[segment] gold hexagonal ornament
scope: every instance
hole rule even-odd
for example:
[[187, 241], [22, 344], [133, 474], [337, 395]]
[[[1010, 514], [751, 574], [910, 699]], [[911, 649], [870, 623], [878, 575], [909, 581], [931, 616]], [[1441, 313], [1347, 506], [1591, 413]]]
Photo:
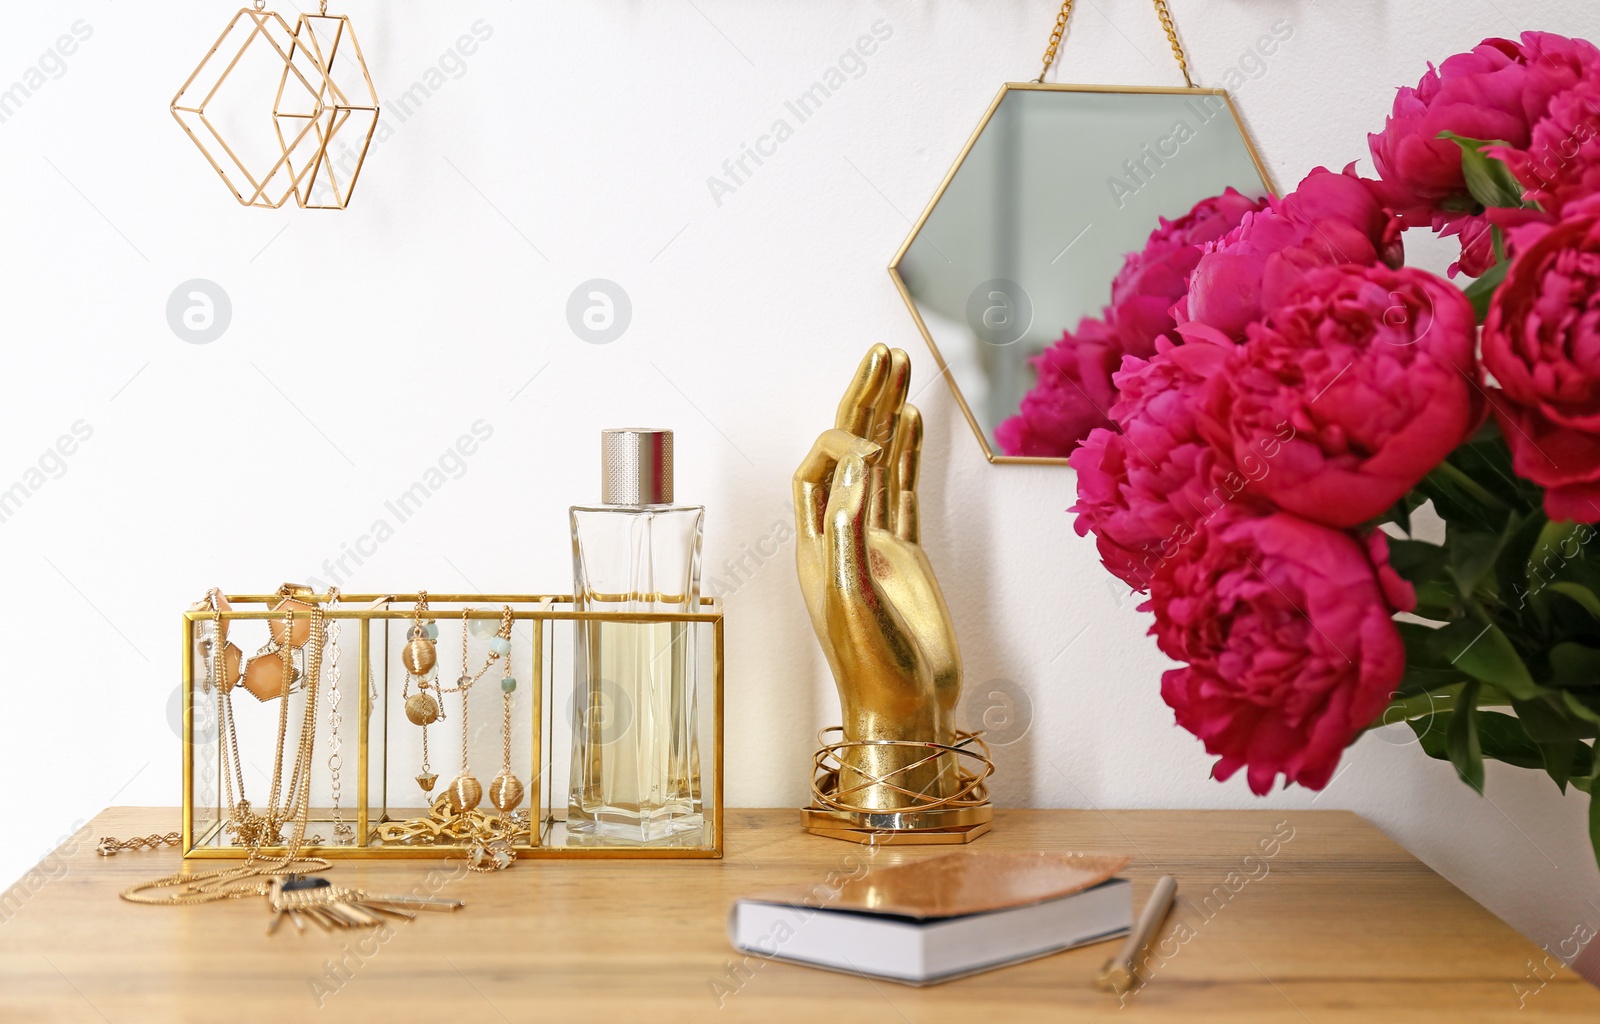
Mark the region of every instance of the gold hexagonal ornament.
[[1253, 198], [1276, 192], [1227, 92], [1220, 89], [1063, 85], [1028, 82], [1003, 85], [888, 268], [989, 463], [1066, 464], [1066, 459], [1003, 455], [993, 433], [1001, 421], [1017, 413], [1036, 376], [1029, 362], [1086, 316], [1097, 316], [1110, 301], [1110, 285], [1128, 253], [1141, 251], [1160, 218], [1176, 219], [1230, 186]]
[[299, 67], [302, 77], [319, 84], [320, 113], [314, 116], [292, 110], [276, 113], [280, 135], [292, 138], [309, 121], [319, 142], [311, 154], [311, 164], [296, 175], [296, 198], [302, 208], [342, 209], [348, 206], [374, 136], [380, 113], [378, 97], [349, 16], [327, 16], [325, 3], [321, 14], [301, 14], [295, 29], [289, 63], [284, 70], [285, 86], [293, 67]]
[[[296, 193], [303, 177], [313, 170], [321, 140], [315, 129], [324, 112], [322, 97], [324, 86], [320, 69], [307, 76], [304, 60], [297, 66], [291, 56], [296, 47], [294, 34], [279, 13], [258, 7], [239, 9], [171, 103], [171, 112], [241, 205], [277, 209]], [[298, 126], [285, 135], [283, 128], [290, 123]]]
[[240, 204], [251, 207], [279, 208], [293, 195], [301, 208], [342, 209], [348, 205], [380, 119], [378, 97], [349, 17], [328, 15], [325, 0], [316, 14], [301, 14], [292, 31], [282, 17], [259, 1], [238, 11], [171, 103], [172, 113]]

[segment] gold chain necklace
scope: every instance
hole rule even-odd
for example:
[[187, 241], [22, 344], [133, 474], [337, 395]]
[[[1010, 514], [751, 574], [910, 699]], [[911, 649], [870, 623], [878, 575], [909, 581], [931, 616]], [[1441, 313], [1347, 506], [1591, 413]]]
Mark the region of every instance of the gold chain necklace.
[[475, 809], [483, 797], [483, 787], [471, 772], [469, 764], [469, 695], [472, 688], [503, 655], [509, 664], [512, 611], [508, 604], [503, 609], [500, 628], [490, 642], [490, 649], [483, 664], [475, 674], [469, 674], [469, 609], [463, 608], [461, 615], [461, 673], [454, 687], [445, 688], [435, 683], [435, 689], [442, 695], [454, 693], [461, 693], [461, 770], [446, 790], [446, 797], [452, 810], [461, 813]]
[[[253, 832], [245, 864], [206, 872], [177, 873], [133, 886], [121, 893], [123, 900], [146, 905], [183, 906], [256, 896], [268, 898], [273, 912], [269, 935], [287, 919], [303, 931], [305, 918], [325, 929], [379, 925], [384, 915], [411, 919], [417, 910], [453, 910], [463, 905], [460, 901], [371, 895], [362, 890], [337, 887], [323, 879], [305, 875], [331, 867], [324, 858], [302, 856], [309, 813], [311, 777], [321, 661], [328, 639], [324, 608], [319, 604], [311, 603], [304, 682], [305, 708], [286, 803], [280, 816], [278, 809], [279, 785], [287, 734], [289, 686], [283, 686], [273, 786], [265, 826]], [[281, 826], [286, 818], [293, 818], [292, 836], [281, 858], [265, 858], [260, 853], [269, 832], [279, 839]], [[149, 840], [118, 841], [109, 837], [101, 841], [101, 853], [137, 847]], [[287, 653], [293, 645], [294, 611], [286, 611], [281, 649]], [[291, 654], [283, 653], [284, 681], [290, 680]], [[230, 736], [237, 771], [236, 735]], [[213, 625], [221, 625], [220, 608], [213, 614]]]
[[[506, 604], [484, 663], [475, 674], [469, 674], [470, 609], [462, 609], [461, 673], [454, 687], [429, 684], [440, 696], [453, 693], [462, 694], [462, 770], [443, 795], [434, 800], [428, 816], [383, 824], [372, 830], [375, 837], [388, 844], [465, 846], [469, 868], [480, 873], [506, 869], [515, 861], [517, 842], [531, 837], [531, 821], [515, 809], [523, 797], [523, 786], [510, 770], [510, 720], [511, 696], [517, 685], [511, 669], [512, 609]], [[468, 695], [475, 684], [503, 657], [505, 671], [501, 682], [504, 708], [502, 769], [490, 785], [491, 801], [501, 812], [497, 817], [475, 809], [484, 794], [481, 785], [469, 769]], [[427, 638], [421, 630], [421, 617], [427, 606], [419, 601], [416, 624], [408, 637], [406, 657], [408, 673], [422, 663], [432, 667], [430, 640], [427, 652], [411, 646]], [[442, 707], [424, 691], [408, 698], [407, 711], [415, 722], [410, 702], [426, 696], [431, 703], [424, 726], [443, 717]]]
[[[326, 637], [322, 606], [312, 606], [305, 678], [305, 712], [291, 779], [290, 807], [298, 807], [291, 840], [281, 860], [262, 858], [260, 852], [269, 832], [276, 834], [281, 824], [277, 809], [288, 718], [288, 692], [281, 694], [277, 752], [273, 784], [264, 827], [251, 829], [246, 862], [239, 866], [192, 874], [178, 873], [128, 888], [121, 896], [127, 901], [152, 905], [186, 905], [266, 895], [274, 876], [298, 874], [297, 869], [324, 870], [330, 865], [325, 859], [298, 857], [304, 841], [309, 808], [310, 764], [314, 739], [319, 671]], [[284, 679], [289, 679], [290, 645], [287, 637], [283, 647]], [[285, 631], [293, 630], [293, 612], [286, 612]], [[146, 895], [147, 890], [171, 890], [166, 896]]]

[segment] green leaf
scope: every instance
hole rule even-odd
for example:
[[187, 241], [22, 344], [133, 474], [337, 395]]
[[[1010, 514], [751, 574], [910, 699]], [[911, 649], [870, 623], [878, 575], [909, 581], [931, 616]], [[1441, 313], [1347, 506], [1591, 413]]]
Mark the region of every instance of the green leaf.
[[1544, 769], [1562, 793], [1566, 792], [1571, 775], [1575, 751], [1583, 745], [1574, 740], [1538, 744], [1539, 750], [1544, 756]]
[[1600, 597], [1588, 588], [1576, 583], [1564, 581], [1559, 581], [1549, 584], [1549, 589], [1570, 598], [1581, 606], [1596, 619], [1600, 621]]
[[1437, 466], [1415, 488], [1432, 501], [1436, 511], [1446, 522], [1488, 531], [1498, 530], [1502, 524], [1504, 512], [1484, 499], [1480, 488], [1464, 474], [1446, 461]]
[[1465, 675], [1452, 667], [1451, 660], [1461, 649], [1461, 644], [1450, 645], [1455, 634], [1445, 634], [1442, 641], [1440, 634], [1450, 627], [1437, 628], [1412, 622], [1397, 621], [1394, 625], [1400, 634], [1405, 647], [1407, 672], [1428, 669], [1455, 673], [1459, 679]]
[[1548, 659], [1551, 669], [1551, 682], [1556, 686], [1563, 689], [1590, 687], [1600, 684], [1600, 650], [1573, 641], [1565, 641], [1552, 646], [1548, 654]]
[[1483, 754], [1476, 725], [1477, 712], [1475, 705], [1479, 683], [1471, 682], [1464, 689], [1459, 703], [1447, 722], [1445, 733], [1445, 742], [1449, 757], [1463, 781], [1481, 794], [1484, 787]]
[[1458, 617], [1460, 612], [1458, 596], [1455, 583], [1448, 570], [1449, 552], [1445, 547], [1421, 541], [1392, 539], [1388, 540], [1390, 565], [1415, 588], [1417, 599], [1416, 614], [1426, 618], [1442, 620]]
[[1388, 538], [1389, 564], [1407, 580], [1415, 584], [1447, 577], [1448, 551], [1443, 546], [1422, 541]]
[[1448, 554], [1449, 570], [1462, 594], [1469, 597], [1476, 592], [1480, 584], [1488, 575], [1508, 538], [1508, 532], [1484, 532], [1467, 529], [1452, 523], [1447, 525], [1446, 550]]
[[1536, 486], [1516, 476], [1513, 457], [1509, 447], [1497, 430], [1491, 433], [1480, 430], [1472, 439], [1456, 448], [1449, 456], [1450, 463], [1483, 489], [1492, 494], [1496, 501], [1531, 513], [1542, 510], [1543, 492]]
[[[1546, 769], [1549, 754], [1529, 737], [1518, 719], [1506, 714], [1473, 709], [1469, 714], [1464, 703], [1453, 708], [1410, 719], [1406, 722], [1418, 737], [1420, 746], [1430, 757], [1455, 763], [1464, 780], [1482, 792], [1482, 758], [1491, 758], [1513, 766], [1533, 770]], [[1587, 778], [1592, 768], [1589, 748], [1579, 742], [1565, 764], [1570, 778]], [[1474, 745], [1477, 751], [1477, 782], [1460, 770], [1464, 763], [1471, 772]]]
[[1431, 690], [1415, 689], [1408, 693], [1403, 682], [1401, 691], [1397, 692], [1383, 711], [1367, 728], [1372, 729], [1420, 718], [1447, 713], [1454, 708], [1458, 691], [1450, 688], [1463, 686], [1464, 682], [1459, 680], [1441, 690]]
[[1494, 296], [1507, 275], [1509, 265], [1505, 263], [1497, 263], [1468, 285], [1463, 291], [1473, 308], [1476, 320], [1481, 324], [1486, 318]]
[[1595, 724], [1573, 717], [1561, 699], [1551, 694], [1534, 700], [1513, 700], [1513, 705], [1522, 729], [1534, 743], [1549, 743], [1594, 738], [1596, 734]]
[[[1528, 602], [1532, 587], [1528, 584], [1529, 560], [1547, 520], [1542, 511], [1534, 511], [1513, 528], [1503, 547], [1495, 565], [1498, 593], [1503, 603], [1515, 611], [1520, 611]], [[1534, 610], [1542, 611], [1542, 605]]]
[[[1452, 668], [1442, 669], [1408, 665], [1396, 693], [1396, 699], [1402, 699], [1422, 695], [1431, 695], [1435, 698], [1431, 704], [1424, 700], [1414, 713], [1423, 713], [1432, 709], [1434, 705], [1449, 706], [1452, 698], [1439, 696], [1439, 691], [1465, 683], [1465, 674]], [[1383, 725], [1400, 720], [1391, 716]]]
[[1462, 645], [1449, 663], [1473, 679], [1493, 685], [1514, 699], [1533, 699], [1542, 692], [1534, 681], [1525, 664], [1504, 632], [1496, 625], [1481, 626], [1473, 620], [1461, 620], [1440, 629], [1438, 639], [1441, 644], [1454, 642]]
[[1576, 788], [1587, 791], [1586, 784], [1593, 771], [1594, 761], [1592, 748], [1581, 741], [1572, 741], [1539, 745], [1540, 751], [1546, 756], [1545, 769], [1564, 793], [1569, 782]]
[[1574, 785], [1582, 789], [1595, 770], [1595, 762], [1593, 746], [1579, 742], [1574, 752], [1573, 765], [1569, 777]]
[[1445, 734], [1453, 712], [1440, 713], [1407, 720], [1407, 723], [1418, 737], [1419, 745], [1427, 755], [1435, 759], [1447, 761], [1451, 759], [1446, 745]]
[[1504, 161], [1481, 152], [1483, 147], [1491, 145], [1507, 145], [1503, 141], [1470, 139], [1445, 130], [1437, 137], [1451, 140], [1461, 148], [1463, 174], [1469, 191], [1477, 201], [1487, 207], [1520, 208], [1524, 206], [1523, 198], [1524, 190]]
[[1581, 534], [1587, 532], [1592, 536], [1592, 527], [1569, 521], [1546, 522], [1541, 529], [1528, 557], [1527, 566], [1527, 579], [1530, 586], [1543, 585], [1556, 578], [1563, 568], [1581, 553]]
[[[1503, 713], [1478, 710], [1474, 716], [1479, 741], [1483, 756], [1522, 768], [1535, 770], [1544, 769], [1546, 762], [1541, 746], [1531, 738], [1518, 718]], [[1568, 767], [1572, 763], [1569, 754]]]
[[1565, 690], [1561, 692], [1562, 698], [1572, 712], [1584, 720], [1600, 724], [1600, 699], [1583, 695], [1571, 690]]
[[[1573, 716], [1559, 699], [1549, 696], [1533, 701], [1512, 701], [1518, 721], [1527, 738], [1535, 743], [1545, 770], [1564, 793], [1572, 774], [1587, 774], [1590, 764], [1588, 757], [1589, 749], [1581, 741], [1596, 736], [1596, 725]], [[1485, 742], [1486, 756], [1499, 756], [1489, 752]]]

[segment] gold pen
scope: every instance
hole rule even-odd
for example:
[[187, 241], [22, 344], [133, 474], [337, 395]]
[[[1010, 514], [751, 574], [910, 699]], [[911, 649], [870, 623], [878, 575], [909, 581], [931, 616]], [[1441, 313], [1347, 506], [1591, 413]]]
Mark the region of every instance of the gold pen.
[[1152, 941], [1164, 922], [1174, 902], [1177, 886], [1175, 876], [1163, 875], [1158, 880], [1137, 921], [1115, 956], [1103, 965], [1095, 980], [1096, 987], [1102, 990], [1120, 993], [1128, 991], [1138, 978], [1137, 956]]

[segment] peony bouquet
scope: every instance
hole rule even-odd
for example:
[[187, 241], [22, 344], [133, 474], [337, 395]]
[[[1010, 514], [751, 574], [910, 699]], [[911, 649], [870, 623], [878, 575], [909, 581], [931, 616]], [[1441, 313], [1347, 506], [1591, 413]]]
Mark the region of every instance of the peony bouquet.
[[[1230, 191], [1157, 228], [1143, 252], [1128, 256], [1103, 317], [1085, 320], [1039, 358], [1039, 384], [998, 436], [1011, 453], [1068, 456], [1077, 473], [1076, 530], [1093, 536], [1107, 570], [1147, 597], [1159, 649], [1181, 665], [1164, 673], [1161, 691], [1179, 724], [1203, 740], [1221, 780], [1243, 769], [1252, 791], [1266, 794], [1280, 777], [1317, 790], [1330, 783], [1344, 749], [1373, 727], [1408, 722], [1427, 754], [1451, 761], [1465, 782], [1482, 791], [1485, 757], [1548, 773], [1557, 786], [1594, 793], [1600, 770], [1594, 742], [1600, 723], [1600, 521], [1600, 51], [1586, 41], [1528, 32], [1518, 40], [1491, 39], [1430, 69], [1415, 88], [1401, 88], [1383, 131], [1369, 138], [1378, 179], [1316, 168], [1290, 194], [1256, 203]], [[1461, 254], [1446, 278], [1403, 264], [1402, 232], [1420, 226], [1458, 241]], [[1600, 852], [1600, 795], [1591, 796], [1589, 830]]]

